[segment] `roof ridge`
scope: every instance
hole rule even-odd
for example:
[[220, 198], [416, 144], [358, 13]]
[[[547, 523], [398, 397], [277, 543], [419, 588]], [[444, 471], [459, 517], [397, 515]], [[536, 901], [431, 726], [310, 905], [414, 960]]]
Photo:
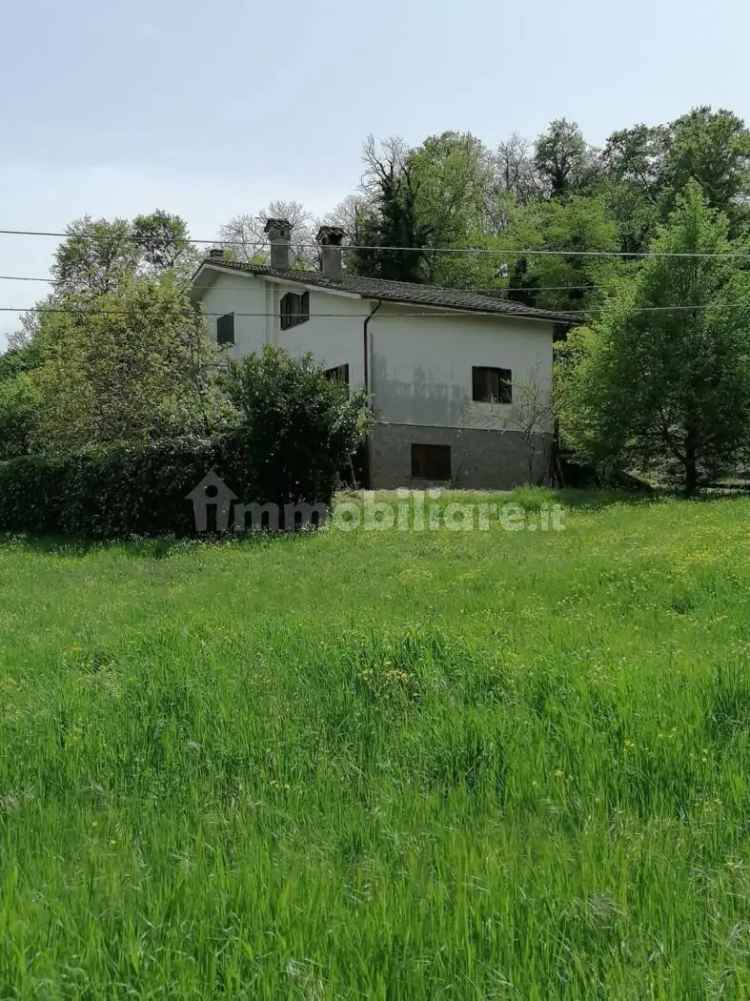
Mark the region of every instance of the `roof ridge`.
[[580, 318], [562, 310], [553, 310], [529, 306], [510, 300], [498, 298], [479, 291], [356, 275], [345, 275], [342, 280], [333, 279], [319, 271], [308, 271], [274, 268], [270, 266], [245, 262], [224, 261], [208, 257], [201, 263], [198, 272], [206, 265], [252, 275], [266, 275], [304, 284], [310, 284], [326, 290], [350, 292], [363, 298], [381, 299], [385, 301], [400, 302], [406, 305], [430, 306], [467, 312], [491, 314], [568, 323], [580, 322]]

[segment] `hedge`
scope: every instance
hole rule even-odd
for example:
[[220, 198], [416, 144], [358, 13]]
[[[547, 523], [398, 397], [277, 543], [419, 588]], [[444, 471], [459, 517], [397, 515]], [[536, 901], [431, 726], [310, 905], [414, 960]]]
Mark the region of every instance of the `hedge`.
[[[139, 448], [123, 448], [56, 459], [31, 455], [0, 463], [0, 532], [44, 533], [103, 538], [140, 534], [190, 535], [195, 531], [192, 503], [185, 497], [213, 467], [243, 503], [265, 502], [276, 498], [258, 496], [262, 477], [257, 477], [241, 435], [216, 439], [187, 438], [159, 442]], [[325, 495], [310, 500], [329, 504], [334, 484], [319, 491]]]

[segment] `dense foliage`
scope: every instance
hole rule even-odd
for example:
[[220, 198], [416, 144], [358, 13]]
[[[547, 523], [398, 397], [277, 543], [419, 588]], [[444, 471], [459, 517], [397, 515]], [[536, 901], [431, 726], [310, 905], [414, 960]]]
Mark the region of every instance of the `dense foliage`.
[[750, 438], [750, 276], [741, 258], [742, 247], [729, 240], [729, 220], [709, 207], [697, 183], [692, 181], [652, 246], [657, 255], [646, 260], [632, 281], [613, 295], [599, 320], [574, 332], [560, 351], [558, 394], [565, 435], [579, 454], [599, 462], [614, 463], [671, 475], [692, 494], [703, 477], [720, 475], [747, 455]]
[[169, 279], [126, 279], [116, 290], [99, 296], [93, 309], [79, 296], [67, 296], [65, 309], [48, 315], [45, 322], [45, 345], [40, 366], [32, 374], [41, 396], [33, 435], [35, 451], [56, 455], [91, 447], [151, 441], [180, 434], [210, 434], [221, 428], [228, 415], [213, 383], [218, 358], [206, 335], [203, 320], [178, 286]]
[[190, 438], [173, 441], [165, 440], [147, 446], [84, 452], [58, 457], [31, 455], [0, 463], [0, 531], [68, 534], [83, 537], [109, 537], [156, 533], [190, 534], [194, 527], [192, 504], [185, 497], [213, 467], [218, 468], [234, 488], [247, 487], [248, 469], [245, 451], [237, 440], [217, 441]]
[[90, 296], [115, 290], [124, 278], [138, 274], [156, 275], [171, 271], [184, 279], [188, 279], [201, 256], [190, 243], [186, 224], [180, 217], [158, 210], [151, 214], [138, 216], [132, 221], [83, 218], [68, 226], [66, 239], [58, 247], [53, 268], [58, 294], [82, 293]]
[[240, 416], [239, 428], [254, 467], [256, 497], [282, 506], [289, 501], [330, 498], [339, 474], [345, 472], [354, 452], [364, 439], [368, 428], [368, 409], [364, 394], [349, 394], [348, 387], [327, 378], [324, 370], [308, 355], [297, 361], [279, 349], [268, 346], [263, 351], [232, 364], [222, 379], [223, 387]]
[[242, 503], [277, 504], [279, 513], [278, 526], [284, 527], [285, 505], [305, 503], [329, 505], [339, 477], [362, 440], [367, 426], [366, 402], [362, 396], [349, 397], [345, 388], [326, 379], [324, 371], [309, 358], [296, 361], [279, 351], [270, 350], [233, 367], [224, 376], [228, 394], [235, 402], [239, 418], [232, 432], [210, 438], [194, 436], [111, 444], [107, 447], [59, 450], [55, 453], [27, 455], [0, 463], [0, 531], [56, 532], [87, 537], [109, 537], [153, 533], [191, 534], [194, 530], [193, 507], [187, 496], [213, 468]]

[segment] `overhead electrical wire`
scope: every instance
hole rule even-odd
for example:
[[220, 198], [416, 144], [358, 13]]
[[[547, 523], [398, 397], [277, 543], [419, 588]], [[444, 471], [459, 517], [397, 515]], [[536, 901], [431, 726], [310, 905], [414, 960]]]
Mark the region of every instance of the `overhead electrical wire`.
[[[500, 250], [477, 247], [413, 247], [390, 245], [377, 246], [371, 245], [348, 244], [341, 247], [342, 251], [364, 251], [467, 255], [505, 257], [548, 256], [643, 259], [648, 258], [725, 259], [750, 258], [750, 251], [710, 252], [624, 251], [583, 250], [526, 248]], [[269, 241], [260, 242], [235, 240], [184, 238], [185, 243], [219, 246], [269, 246]], [[66, 238], [72, 234], [66, 232], [5, 229], [0, 229], [0, 235], [37, 237]], [[297, 243], [292, 242], [294, 248], [320, 250], [318, 243]]]
[[[606, 309], [606, 305], [592, 306], [585, 309], [551, 309], [528, 307], [532, 312], [528, 314], [523, 313], [524, 305], [519, 303], [511, 303], [519, 307], [519, 312], [506, 314], [480, 309], [470, 309], [458, 306], [433, 307], [426, 309], [411, 309], [398, 313], [394, 312], [382, 315], [384, 319], [391, 318], [423, 317], [453, 319], [456, 312], [468, 313], [487, 316], [500, 315], [516, 315], [520, 318], [547, 320], [545, 316], [534, 317], [534, 311], [561, 316], [584, 316], [593, 311], [600, 311]], [[78, 315], [128, 315], [126, 310], [89, 309], [84, 307], [78, 308], [70, 306], [58, 307], [32, 307], [0, 306], [0, 312], [33, 313], [56, 313]], [[743, 303], [705, 303], [692, 305], [680, 304], [660, 306], [632, 307], [631, 312], [651, 312], [692, 311], [716, 309], [750, 309], [750, 305]], [[315, 319], [319, 318], [349, 320], [366, 318], [371, 314], [309, 313], [305, 319]], [[277, 312], [254, 312], [232, 311], [235, 317], [254, 317], [258, 318], [277, 317]], [[200, 313], [203, 317], [219, 317], [227, 314], [215, 312]], [[394, 305], [404, 305], [395, 300]]]
[[[499, 293], [510, 292], [518, 292], [533, 293], [547, 291], [589, 291], [612, 288], [617, 289], [625, 286], [613, 283], [608, 284], [571, 285], [549, 286], [539, 286], [527, 287], [517, 286], [499, 287], [491, 289], [489, 287], [480, 289], [451, 287], [453, 291], [471, 293], [492, 297]], [[40, 277], [5, 275], [0, 275], [0, 280], [10, 281], [41, 282], [55, 284], [59, 284], [59, 280], [49, 277]], [[230, 288], [247, 289], [246, 283], [224, 283], [223, 288]], [[308, 272], [300, 272], [302, 276]], [[304, 278], [300, 278], [300, 282], [304, 282]]]

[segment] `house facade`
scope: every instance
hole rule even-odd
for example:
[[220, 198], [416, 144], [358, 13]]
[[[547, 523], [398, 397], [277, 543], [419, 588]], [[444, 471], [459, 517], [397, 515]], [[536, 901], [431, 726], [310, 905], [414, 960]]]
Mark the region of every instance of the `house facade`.
[[283, 220], [269, 220], [266, 228], [271, 242], [271, 264], [266, 266], [231, 263], [220, 250], [204, 261], [194, 277], [192, 294], [205, 315], [211, 335], [237, 360], [271, 343], [298, 357], [309, 352], [337, 379], [369, 394], [376, 422], [368, 443], [366, 480], [372, 489], [447, 484], [462, 488], [503, 489], [546, 476], [552, 435], [551, 396], [554, 334], [570, 317], [467, 291], [349, 276], [342, 270], [341, 229], [323, 226], [319, 233], [321, 271], [301, 271], [290, 268], [290, 226]]

